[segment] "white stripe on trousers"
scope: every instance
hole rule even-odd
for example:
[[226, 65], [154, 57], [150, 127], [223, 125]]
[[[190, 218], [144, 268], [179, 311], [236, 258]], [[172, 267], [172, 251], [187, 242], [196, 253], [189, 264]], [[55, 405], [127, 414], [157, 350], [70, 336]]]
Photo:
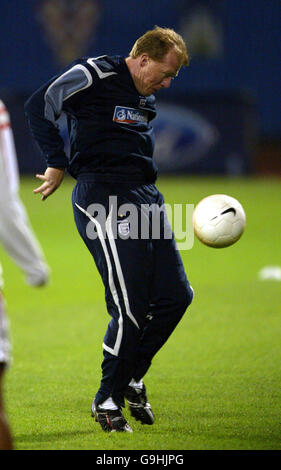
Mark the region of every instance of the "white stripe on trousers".
[[[113, 274], [113, 270], [108, 250], [100, 223], [85, 210], [76, 203], [75, 204], [78, 209], [84, 213], [94, 224], [97, 230], [98, 237], [101, 243], [102, 248], [104, 252], [108, 270], [108, 282], [113, 299], [117, 307], [119, 313], [118, 324], [118, 331], [115, 343], [114, 348], [111, 348], [104, 343], [103, 344], [104, 349], [113, 355], [118, 356], [123, 334], [123, 316], [118, 294], [114, 281]], [[124, 301], [126, 314], [136, 326], [138, 329], [139, 326], [131, 311], [129, 303], [128, 295], [119, 259], [116, 245], [113, 234], [112, 225], [112, 215], [113, 205], [110, 209], [108, 217], [105, 226], [108, 237], [111, 250], [115, 265], [117, 276]]]

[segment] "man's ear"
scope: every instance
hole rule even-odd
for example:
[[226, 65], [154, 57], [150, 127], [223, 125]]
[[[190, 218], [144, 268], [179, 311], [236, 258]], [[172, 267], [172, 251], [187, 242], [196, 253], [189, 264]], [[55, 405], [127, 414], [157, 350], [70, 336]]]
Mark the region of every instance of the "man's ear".
[[147, 65], [150, 59], [148, 55], [149, 54], [144, 53], [140, 56], [140, 60], [139, 63], [140, 67], [143, 67]]

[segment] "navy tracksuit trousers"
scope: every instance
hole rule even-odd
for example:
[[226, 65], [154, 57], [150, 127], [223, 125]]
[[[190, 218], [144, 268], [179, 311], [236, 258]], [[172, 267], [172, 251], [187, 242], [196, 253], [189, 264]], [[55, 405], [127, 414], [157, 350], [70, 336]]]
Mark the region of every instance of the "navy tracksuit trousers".
[[104, 359], [102, 365], [102, 376], [100, 388], [95, 397], [96, 403], [100, 404], [110, 396], [118, 406], [124, 406], [124, 390], [133, 377], [137, 382], [144, 376], [150, 366], [153, 357], [166, 341], [180, 320], [193, 298], [193, 291], [188, 282], [181, 259], [172, 234], [167, 237], [168, 225], [165, 213], [161, 212], [156, 222], [160, 227], [160, 231], [152, 231], [152, 225], [155, 221], [152, 215], [153, 211], [147, 211], [147, 207], [163, 207], [164, 202], [163, 197], [154, 184], [113, 183], [78, 181], [72, 195], [75, 222], [80, 234], [92, 255], [104, 283], [107, 308], [111, 318], [103, 342]]

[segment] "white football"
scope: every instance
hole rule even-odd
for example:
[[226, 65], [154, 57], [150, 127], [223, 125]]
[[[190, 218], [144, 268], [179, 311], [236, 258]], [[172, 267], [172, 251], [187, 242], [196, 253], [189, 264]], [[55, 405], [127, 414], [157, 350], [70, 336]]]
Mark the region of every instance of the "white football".
[[193, 213], [193, 223], [194, 233], [201, 242], [211, 247], [220, 248], [229, 246], [235, 243], [241, 236], [245, 228], [246, 222], [246, 216], [243, 208], [239, 201], [230, 196], [222, 194], [216, 194], [203, 198], [196, 206]]

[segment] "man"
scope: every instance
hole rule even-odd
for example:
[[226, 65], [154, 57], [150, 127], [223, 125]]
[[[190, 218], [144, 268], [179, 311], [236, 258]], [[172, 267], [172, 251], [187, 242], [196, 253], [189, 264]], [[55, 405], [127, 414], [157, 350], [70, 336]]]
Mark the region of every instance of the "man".
[[[9, 255], [10, 255], [25, 274], [27, 283], [33, 286], [40, 286], [47, 283], [49, 276], [49, 269], [44, 259], [41, 249], [29, 223], [25, 209], [19, 197], [18, 192], [19, 179], [17, 163], [16, 153], [9, 115], [4, 103], [0, 100], [0, 240]], [[11, 433], [9, 424], [6, 418], [3, 399], [3, 380], [5, 370], [10, 360], [10, 345], [8, 335], [8, 324], [5, 309], [5, 303], [3, 295], [3, 288], [2, 269], [0, 263], [0, 450], [9, 450], [13, 448]]]
[[[188, 65], [187, 49], [181, 36], [171, 29], [156, 27], [137, 39], [128, 57], [114, 56], [87, 57], [76, 61], [60, 75], [52, 79], [31, 96], [25, 107], [31, 130], [46, 158], [48, 168], [44, 175], [36, 175], [43, 183], [33, 192], [41, 193], [43, 201], [56, 190], [62, 181], [65, 168], [78, 181], [73, 191], [74, 216], [78, 230], [94, 259], [104, 283], [107, 308], [111, 318], [103, 343], [104, 359], [102, 365], [102, 377], [100, 387], [93, 400], [92, 413], [104, 431], [133, 431], [121, 413], [127, 399], [132, 416], [144, 424], [153, 424], [154, 417], [142, 379], [149, 368], [153, 357], [166, 341], [174, 329], [192, 300], [193, 292], [186, 278], [183, 265], [173, 237], [167, 238], [163, 236], [167, 223], [166, 216], [160, 220], [161, 237], [121, 237], [130, 234], [131, 228], [126, 215], [120, 210], [127, 204], [136, 208], [138, 221], [145, 217], [143, 206], [163, 207], [164, 200], [155, 185], [157, 170], [152, 158], [154, 142], [153, 131], [150, 122], [156, 115], [154, 93], [162, 88], [168, 88], [182, 66]], [[64, 152], [64, 143], [55, 122], [63, 111], [67, 116], [71, 147], [70, 162]], [[104, 208], [106, 216], [105, 221], [95, 216], [95, 210], [98, 206]], [[117, 217], [118, 235], [113, 234], [113, 219], [114, 213]], [[151, 230], [151, 222], [148, 216], [148, 225]]]

